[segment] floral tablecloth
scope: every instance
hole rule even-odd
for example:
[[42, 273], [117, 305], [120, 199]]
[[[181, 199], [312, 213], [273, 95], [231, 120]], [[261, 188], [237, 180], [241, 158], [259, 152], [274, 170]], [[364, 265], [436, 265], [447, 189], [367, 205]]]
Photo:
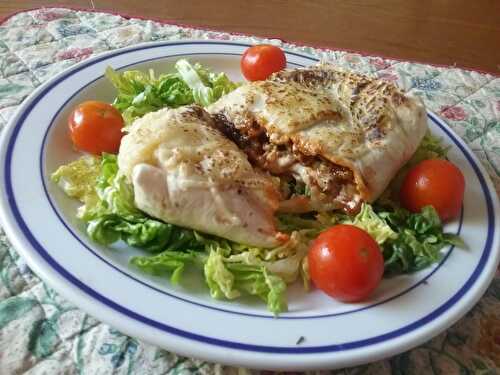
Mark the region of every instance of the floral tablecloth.
[[[13, 248], [0, 227], [0, 374], [111, 374], [142, 374], [235, 373], [248, 371], [181, 357], [123, 334], [91, 317], [62, 298], [33, 274]], [[5, 21], [0, 27], [0, 128], [5, 127], [16, 108], [36, 87], [55, 74], [81, 60], [105, 51], [147, 41], [189, 39], [208, 39], [241, 40], [257, 44], [263, 39], [188, 28], [108, 14], [57, 8], [48, 8], [19, 13]], [[500, 193], [500, 78], [485, 74], [453, 68], [445, 68], [360, 55], [341, 51], [323, 50], [289, 44], [276, 40], [265, 41], [330, 60], [341, 66], [392, 81], [423, 98], [428, 108], [437, 113], [464, 139], [483, 163]], [[382, 361], [350, 369], [331, 371], [340, 374], [418, 374], [422, 373], [465, 374], [470, 373], [493, 374], [500, 373], [500, 272], [496, 277], [483, 298], [462, 320], [443, 333], [418, 348]]]

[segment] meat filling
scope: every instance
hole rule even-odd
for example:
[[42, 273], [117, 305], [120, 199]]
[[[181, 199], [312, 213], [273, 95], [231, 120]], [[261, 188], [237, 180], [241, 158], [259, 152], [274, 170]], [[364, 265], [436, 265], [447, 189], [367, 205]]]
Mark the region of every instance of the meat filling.
[[[218, 113], [213, 116], [217, 128], [227, 137], [237, 144], [248, 156], [251, 163], [279, 177], [286, 182], [290, 182], [295, 186], [299, 185], [307, 187], [305, 192], [311, 204], [304, 205], [304, 212], [313, 209], [315, 201], [320, 202], [331, 210], [340, 208], [349, 213], [356, 212], [360, 204], [352, 199], [355, 194], [354, 176], [350, 169], [335, 164], [316, 155], [307, 155], [303, 153], [289, 141], [285, 144], [274, 144], [270, 142], [265, 130], [255, 121], [242, 121], [243, 126], [236, 128], [235, 124], [227, 119], [223, 113]], [[285, 198], [290, 199], [298, 190], [284, 188], [282, 191]]]

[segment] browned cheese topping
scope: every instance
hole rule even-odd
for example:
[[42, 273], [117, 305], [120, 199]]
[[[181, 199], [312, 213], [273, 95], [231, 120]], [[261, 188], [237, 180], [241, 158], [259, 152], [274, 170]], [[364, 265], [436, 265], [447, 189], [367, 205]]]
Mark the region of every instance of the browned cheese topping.
[[372, 201], [379, 195], [395, 173], [414, 151], [426, 130], [425, 109], [419, 101], [405, 95], [393, 84], [358, 74], [337, 69], [327, 64], [313, 67], [281, 71], [271, 76], [269, 80], [247, 83], [230, 93], [208, 108], [214, 120], [215, 127], [242, 149], [253, 165], [279, 178], [282, 186], [291, 185], [288, 189], [282, 189], [283, 199], [290, 200], [296, 195], [302, 195], [300, 200], [293, 200], [301, 207], [292, 207], [292, 201], [281, 206], [289, 210], [301, 211], [342, 209], [349, 213], [358, 211], [363, 200]]

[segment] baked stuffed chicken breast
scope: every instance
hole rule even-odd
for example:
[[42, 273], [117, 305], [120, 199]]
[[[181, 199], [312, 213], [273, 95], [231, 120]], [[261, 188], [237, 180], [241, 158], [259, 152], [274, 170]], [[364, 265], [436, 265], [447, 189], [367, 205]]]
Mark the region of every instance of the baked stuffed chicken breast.
[[322, 64], [309, 68], [286, 70], [273, 75], [269, 80], [247, 83], [222, 98], [208, 108], [218, 128], [244, 151], [254, 165], [280, 178], [285, 199], [281, 203], [280, 210], [289, 212], [326, 211], [334, 209], [341, 209], [349, 213], [357, 212], [362, 201], [372, 202], [381, 194], [396, 173], [415, 151], [426, 132], [427, 127], [425, 108], [419, 99], [403, 93], [394, 84], [353, 73], [339, 70], [328, 64]]
[[214, 126], [212, 119], [200, 106], [188, 106], [177, 109], [163, 109], [146, 115], [133, 123], [128, 133], [122, 140], [118, 157], [119, 170], [133, 183], [136, 206], [150, 215], [170, 223], [212, 234], [244, 244], [262, 247], [275, 247], [289, 238], [275, 229], [274, 213], [278, 206], [280, 195], [275, 185], [269, 177], [253, 169], [246, 156], [236, 145], [221, 134]]

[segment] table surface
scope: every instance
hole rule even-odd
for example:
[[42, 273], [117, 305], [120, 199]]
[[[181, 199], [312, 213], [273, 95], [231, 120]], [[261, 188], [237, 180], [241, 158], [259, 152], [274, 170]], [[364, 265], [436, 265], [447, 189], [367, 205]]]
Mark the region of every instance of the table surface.
[[314, 46], [347, 49], [376, 55], [436, 64], [455, 65], [500, 74], [500, 1], [492, 0], [440, 0], [376, 0], [366, 1], [310, 0], [255, 0], [247, 2], [230, 0], [208, 1], [201, 2], [168, 0], [158, 1], [116, 0], [61, 0], [57, 1], [35, 0], [0, 0], [0, 18], [20, 10], [45, 6], [63, 6], [94, 9], [165, 20], [224, 31], [239, 32], [259, 36], [270, 36]]

